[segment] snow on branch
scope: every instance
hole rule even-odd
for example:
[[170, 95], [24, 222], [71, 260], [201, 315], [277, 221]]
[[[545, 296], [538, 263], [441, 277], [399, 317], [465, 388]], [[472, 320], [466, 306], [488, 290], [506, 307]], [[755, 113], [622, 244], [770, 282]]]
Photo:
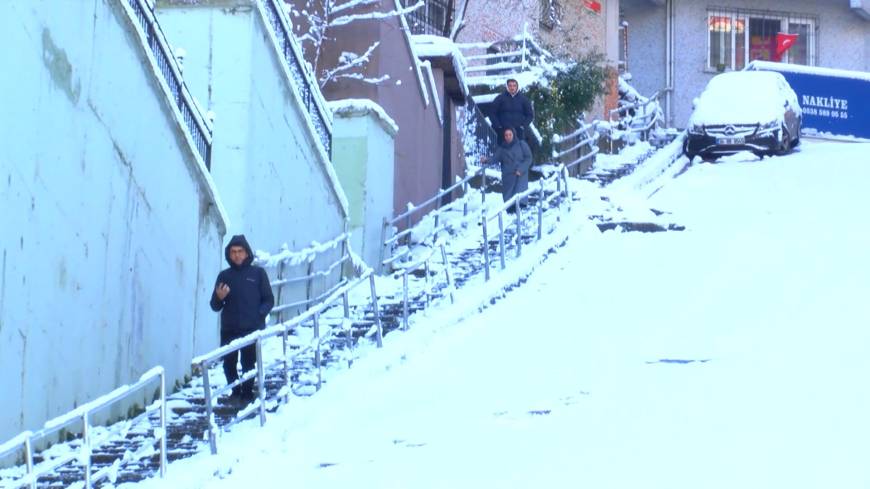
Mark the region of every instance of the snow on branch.
[[366, 6], [380, 3], [381, 0], [351, 0], [339, 5], [333, 5], [330, 10], [330, 14], [335, 14], [345, 10], [351, 9], [362, 6]]
[[371, 20], [387, 18], [400, 15], [404, 15], [414, 11], [424, 6], [424, 2], [421, 0], [414, 5], [400, 9], [387, 12], [374, 12], [363, 14], [352, 14], [339, 17], [331, 20], [328, 25], [333, 27], [347, 24], [354, 21], [367, 19]]
[[367, 83], [373, 84], [377, 84], [381, 83], [390, 79], [390, 75], [385, 74], [380, 77], [374, 78], [365, 78], [362, 74], [356, 73], [350, 73], [348, 74], [344, 74], [338, 75], [334, 77], [335, 80], [343, 78], [352, 79]]
[[[362, 66], [370, 61], [371, 55], [375, 49], [379, 46], [380, 41], [373, 43], [361, 56], [351, 52], [343, 52], [339, 57], [339, 64], [335, 68], [326, 71], [320, 81], [321, 89], [330, 81], [335, 79], [349, 76], [345, 72]], [[358, 77], [349, 77], [356, 78]]]

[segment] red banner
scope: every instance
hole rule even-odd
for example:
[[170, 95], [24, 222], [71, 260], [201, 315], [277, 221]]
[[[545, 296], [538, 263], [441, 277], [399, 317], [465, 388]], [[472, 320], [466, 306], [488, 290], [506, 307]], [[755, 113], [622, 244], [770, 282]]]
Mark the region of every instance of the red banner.
[[593, 0], [583, 0], [583, 5], [588, 9], [596, 13], [601, 13], [602, 7], [601, 3], [597, 1]]
[[776, 44], [775, 55], [774, 59], [777, 61], [781, 61], [783, 55], [796, 43], [798, 38], [798, 34], [778, 33], [776, 35]]

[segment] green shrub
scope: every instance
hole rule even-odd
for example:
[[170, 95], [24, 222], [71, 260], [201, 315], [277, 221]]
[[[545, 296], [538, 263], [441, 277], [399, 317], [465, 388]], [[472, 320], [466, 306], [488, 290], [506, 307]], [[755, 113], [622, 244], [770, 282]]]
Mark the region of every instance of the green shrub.
[[598, 96], [605, 94], [608, 71], [603, 54], [597, 53], [590, 53], [574, 63], [567, 63], [564, 68], [557, 68], [555, 74], [528, 87], [525, 92], [534, 106], [535, 116], [534, 124], [541, 134], [543, 140], [541, 145], [534, 149], [534, 162], [546, 162], [552, 160], [552, 136], [556, 134], [565, 134], [574, 130], [581, 113], [590, 109]]

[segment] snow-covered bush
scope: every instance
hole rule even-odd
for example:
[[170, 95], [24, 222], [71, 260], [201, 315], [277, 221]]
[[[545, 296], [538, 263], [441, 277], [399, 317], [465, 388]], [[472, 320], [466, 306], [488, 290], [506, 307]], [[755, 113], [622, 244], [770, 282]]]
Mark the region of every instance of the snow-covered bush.
[[542, 136], [542, 144], [534, 150], [534, 160], [538, 162], [547, 161], [552, 153], [552, 135], [570, 133], [574, 128], [581, 113], [591, 108], [597, 97], [606, 93], [606, 83], [608, 72], [603, 55], [599, 53], [590, 53], [577, 61], [560, 65], [556, 69], [554, 75], [540, 80], [527, 88], [526, 94], [533, 103], [535, 114], [535, 124]]

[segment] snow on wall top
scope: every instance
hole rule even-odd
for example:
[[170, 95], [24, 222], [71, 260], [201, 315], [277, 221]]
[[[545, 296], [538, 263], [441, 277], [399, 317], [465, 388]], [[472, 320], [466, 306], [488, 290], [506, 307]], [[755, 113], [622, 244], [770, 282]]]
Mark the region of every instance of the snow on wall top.
[[369, 114], [373, 114], [391, 135], [395, 136], [399, 130], [399, 126], [386, 112], [384, 108], [372, 100], [352, 98], [326, 102], [334, 116], [342, 117]]
[[870, 73], [830, 68], [807, 66], [766, 61], [754, 60], [747, 65], [746, 70], [764, 70], [822, 75], [856, 79], [870, 81]]
[[463, 95], [467, 95], [469, 92], [465, 74], [467, 62], [459, 48], [452, 40], [444, 37], [431, 35], [414, 35], [411, 40], [414, 45], [414, 50], [419, 58], [442, 57], [450, 57]]

